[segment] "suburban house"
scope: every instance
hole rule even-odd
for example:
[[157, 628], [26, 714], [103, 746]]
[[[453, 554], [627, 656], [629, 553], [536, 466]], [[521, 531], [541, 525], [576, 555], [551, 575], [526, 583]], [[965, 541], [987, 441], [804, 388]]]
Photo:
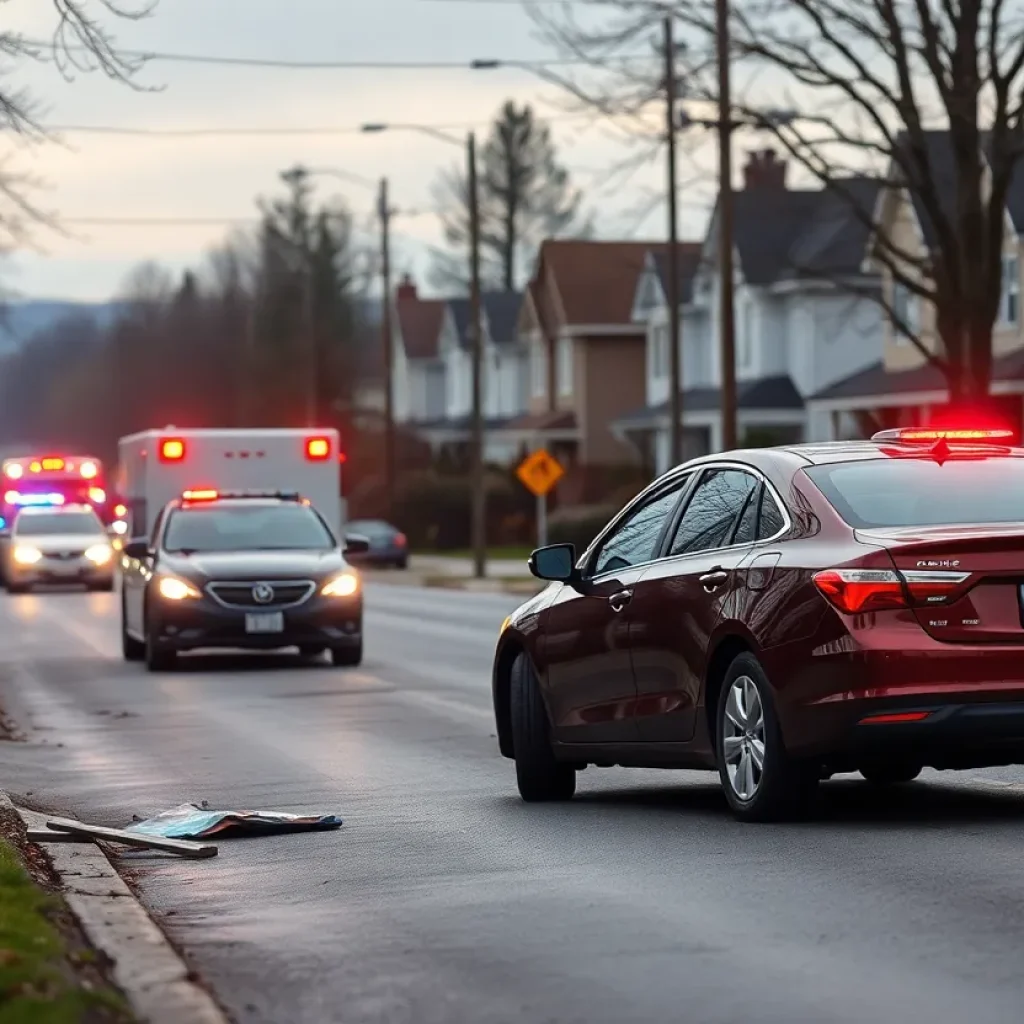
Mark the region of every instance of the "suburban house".
[[[829, 417], [809, 406], [809, 397], [879, 361], [882, 349], [883, 320], [877, 275], [863, 266], [879, 185], [869, 178], [854, 177], [838, 180], [827, 189], [788, 188], [786, 164], [771, 149], [752, 153], [744, 169], [744, 187], [734, 194], [734, 293], [738, 424], [741, 443], [759, 445], [823, 437]], [[718, 216], [716, 207], [700, 250], [681, 245], [678, 263], [680, 270], [683, 445], [685, 458], [721, 449]], [[631, 319], [646, 332], [645, 400], [616, 420], [617, 436], [632, 443], [657, 473], [668, 469], [670, 408], [669, 316], [666, 296], [667, 258], [652, 248], [634, 294]]]
[[422, 299], [411, 279], [406, 276], [398, 286], [395, 293], [393, 327], [393, 364], [394, 408], [396, 421], [409, 426], [437, 421], [445, 418], [446, 398], [445, 364], [441, 353], [440, 342], [447, 312], [444, 301]]
[[[879, 428], [926, 423], [932, 410], [949, 401], [948, 387], [942, 374], [907, 334], [912, 333], [927, 352], [940, 352], [933, 307], [893, 279], [890, 269], [877, 261], [887, 307], [895, 315], [883, 318], [883, 347], [879, 358], [855, 373], [820, 390], [810, 402], [820, 418], [827, 417], [831, 438], [865, 437]], [[1024, 319], [1021, 308], [1022, 264], [1024, 237], [1024, 172], [1016, 173], [1007, 200], [1000, 308], [993, 332], [993, 369], [991, 390], [1018, 426], [1024, 421]], [[914, 256], [925, 256], [936, 241], [935, 225], [915, 197], [895, 184], [881, 191], [875, 210], [877, 231]], [[947, 183], [947, 191], [939, 200], [951, 205], [954, 201], [955, 168], [948, 132], [934, 131], [927, 134], [928, 154], [934, 180]], [[897, 166], [890, 167], [887, 181], [899, 181]]]
[[[472, 319], [469, 299], [422, 299], [411, 279], [406, 277], [395, 292], [395, 419], [415, 430], [435, 451], [464, 449], [470, 438], [472, 403]], [[485, 460], [505, 463], [515, 456], [517, 449], [501, 432], [502, 427], [525, 410], [526, 376], [526, 349], [520, 342], [516, 328], [522, 297], [516, 293], [494, 292], [481, 296], [481, 318], [483, 331], [482, 394], [485, 428]]]
[[610, 429], [613, 421], [645, 400], [645, 327], [632, 319], [633, 300], [649, 251], [664, 248], [656, 243], [578, 240], [548, 240], [543, 243], [519, 313], [518, 333], [527, 354], [529, 375], [525, 413], [501, 428], [509, 444], [521, 452], [546, 447], [568, 471], [558, 493], [567, 501], [589, 501], [601, 496], [623, 467], [636, 467], [640, 461], [636, 449]]

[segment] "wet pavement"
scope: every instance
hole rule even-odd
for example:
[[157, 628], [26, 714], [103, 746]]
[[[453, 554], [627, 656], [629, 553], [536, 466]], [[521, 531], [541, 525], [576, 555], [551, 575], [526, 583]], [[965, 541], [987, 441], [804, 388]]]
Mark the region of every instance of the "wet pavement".
[[238, 1022], [477, 1024], [520, 1021], [591, 1024], [904, 1022], [909, 1016], [941, 1024], [1020, 1021], [1024, 997], [1020, 950], [1024, 936], [1024, 771], [931, 775], [899, 792], [881, 796], [855, 777], [827, 783], [819, 820], [791, 826], [743, 826], [731, 820], [712, 775], [590, 769], [581, 776], [579, 797], [569, 805], [527, 807], [515, 795], [513, 766], [497, 755], [490, 710], [489, 663], [499, 625], [517, 598], [386, 585], [367, 590], [367, 662], [354, 671], [277, 656], [185, 658], [178, 673], [154, 676], [120, 659], [116, 595], [44, 594], [0, 598], [0, 699], [29, 734], [30, 742], [0, 745], [0, 786], [45, 806], [115, 826], [187, 800], [235, 807], [340, 813], [346, 822], [339, 832], [225, 841], [216, 859], [199, 863], [132, 855], [132, 871], [145, 901]]

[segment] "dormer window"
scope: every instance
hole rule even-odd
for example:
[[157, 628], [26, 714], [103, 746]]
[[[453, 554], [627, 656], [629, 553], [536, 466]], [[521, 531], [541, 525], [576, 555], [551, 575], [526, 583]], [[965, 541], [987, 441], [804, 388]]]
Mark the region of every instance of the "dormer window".
[[916, 337], [920, 331], [919, 318], [919, 297], [900, 281], [893, 281], [892, 318], [896, 344], [907, 344], [911, 337]]

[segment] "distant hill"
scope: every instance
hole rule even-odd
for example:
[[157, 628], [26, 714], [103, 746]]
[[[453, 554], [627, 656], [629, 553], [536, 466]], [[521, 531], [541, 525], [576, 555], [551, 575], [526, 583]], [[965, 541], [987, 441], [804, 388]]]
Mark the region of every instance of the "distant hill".
[[103, 328], [113, 319], [120, 305], [114, 302], [92, 303], [55, 300], [28, 300], [7, 302], [5, 310], [6, 323], [0, 324], [0, 355], [6, 354], [17, 349], [34, 335], [50, 328], [66, 317], [76, 315], [91, 316]]

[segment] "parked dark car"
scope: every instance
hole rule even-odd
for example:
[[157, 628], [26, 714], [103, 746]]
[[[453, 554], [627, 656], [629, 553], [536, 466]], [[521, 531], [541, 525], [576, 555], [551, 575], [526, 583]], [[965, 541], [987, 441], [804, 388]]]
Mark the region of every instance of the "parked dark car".
[[367, 539], [369, 543], [369, 550], [353, 557], [353, 563], [367, 566], [393, 567], [400, 569], [407, 569], [409, 556], [407, 538], [401, 531], [385, 520], [352, 520], [346, 525], [349, 531]]
[[695, 460], [667, 473], [629, 504], [578, 559], [571, 545], [555, 545], [533, 552], [531, 569], [552, 585], [518, 609], [502, 627], [494, 662], [493, 693], [500, 752], [515, 761], [520, 794], [528, 801], [570, 799], [578, 771], [590, 765], [717, 769], [733, 813], [745, 820], [772, 820], [807, 810], [821, 779], [855, 770], [877, 785], [910, 782], [926, 767], [955, 770], [1024, 762], [1024, 449], [1009, 446], [1004, 431], [902, 430], [878, 433], [872, 440], [739, 451]]
[[277, 650], [294, 646], [311, 658], [329, 651], [334, 665], [355, 666], [361, 662], [363, 649], [363, 593], [360, 578], [347, 563], [348, 555], [366, 548], [366, 539], [348, 534], [342, 546], [318, 512], [297, 494], [226, 494], [213, 491], [188, 491], [164, 507], [154, 524], [152, 537], [131, 540], [122, 551], [121, 636], [125, 660], [145, 662], [151, 671], [172, 669], [180, 652], [208, 649]]

